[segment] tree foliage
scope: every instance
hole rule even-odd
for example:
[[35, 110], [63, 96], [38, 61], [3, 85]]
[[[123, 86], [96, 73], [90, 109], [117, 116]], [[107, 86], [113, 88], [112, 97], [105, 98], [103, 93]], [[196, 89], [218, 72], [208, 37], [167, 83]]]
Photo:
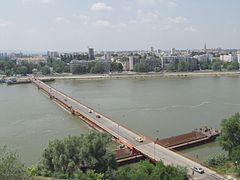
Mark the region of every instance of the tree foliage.
[[126, 180], [124, 179], [131, 180], [139, 180], [143, 179], [154, 180], [183, 180], [187, 179], [186, 174], [186, 169], [178, 167], [168, 166], [163, 166], [165, 165], [161, 162], [157, 162], [156, 166], [152, 164], [148, 161], [140, 161], [142, 162], [133, 165], [124, 167], [120, 169], [116, 172], [115, 179], [118, 180]]
[[43, 75], [47, 75], [51, 73], [49, 72], [51, 72], [49, 67], [47, 66], [45, 66], [41, 68], [41, 71]]
[[62, 140], [56, 140], [49, 142], [49, 146], [44, 150], [41, 161], [37, 168], [38, 168], [38, 174], [41, 175], [49, 176], [53, 175], [59, 178], [73, 178], [74, 174], [77, 172], [85, 171], [90, 169], [95, 170], [96, 173], [103, 173], [110, 169], [116, 169], [116, 161], [114, 156], [106, 147], [111, 139], [109, 135], [105, 134], [95, 133], [91, 133], [88, 135], [83, 135], [79, 137], [73, 136], [69, 136]]
[[95, 64], [91, 69], [91, 73], [94, 73], [101, 74], [105, 72], [106, 72], [104, 64], [100, 62], [96, 62]]
[[149, 67], [146, 63], [142, 62], [144, 63], [138, 63], [134, 65], [134, 71], [139, 72], [149, 72]]
[[205, 62], [199, 62], [199, 65], [201, 70], [212, 69], [212, 63], [207, 61], [203, 61]]
[[85, 66], [83, 66], [79, 64], [77, 65], [72, 66], [71, 71], [73, 74], [83, 74], [87, 73], [87, 67]]
[[240, 145], [240, 114], [238, 113], [236, 113], [236, 114], [229, 118], [223, 120], [221, 125], [222, 127], [221, 135], [219, 136], [219, 140], [220, 144], [224, 150], [228, 151], [230, 155], [231, 153], [232, 149]]
[[222, 69], [222, 65], [221, 61], [216, 61], [214, 62], [213, 62], [212, 66], [212, 70], [215, 71], [221, 71]]
[[121, 72], [123, 69], [123, 67], [121, 63], [113, 62], [111, 64], [110, 71], [113, 72]]
[[239, 63], [236, 61], [231, 62], [227, 67], [227, 70], [231, 71], [234, 70], [239, 70]]
[[215, 156], [210, 157], [206, 162], [208, 165], [214, 167], [219, 166], [223, 166], [226, 162], [228, 159], [225, 154], [221, 154], [223, 153], [219, 154]]
[[4, 148], [0, 148], [0, 179], [3, 180], [26, 180], [30, 179], [28, 174], [25, 169], [23, 164], [21, 163], [16, 154], [9, 151], [8, 151], [6, 147], [2, 147]]
[[236, 170], [239, 176], [240, 174], [240, 145], [238, 146], [233, 148], [230, 154], [230, 158], [235, 165], [236, 166]]

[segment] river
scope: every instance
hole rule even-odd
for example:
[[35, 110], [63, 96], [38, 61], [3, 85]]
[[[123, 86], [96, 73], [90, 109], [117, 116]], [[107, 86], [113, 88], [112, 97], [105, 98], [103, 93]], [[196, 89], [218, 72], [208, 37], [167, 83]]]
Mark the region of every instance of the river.
[[[240, 111], [240, 96], [238, 96], [240, 87], [240, 76], [231, 77], [205, 77], [183, 78], [137, 78], [121, 79], [99, 80], [58, 80], [49, 84], [61, 91], [79, 100], [83, 103], [112, 118], [116, 121], [140, 133], [153, 138], [162, 138], [172, 136], [191, 131], [195, 128], [203, 126], [208, 126], [216, 128], [220, 128], [221, 121], [235, 113]], [[88, 133], [90, 130], [82, 121], [69, 114], [51, 101], [31, 84], [10, 86], [0, 85], [0, 145], [5, 144], [18, 153], [22, 160], [28, 165], [35, 163], [39, 160], [44, 148], [47, 146], [49, 140], [66, 137], [68, 135], [79, 135], [83, 133]], [[221, 152], [221, 149], [216, 142], [182, 151], [185, 155], [194, 157], [198, 156], [199, 159], [204, 160], [216, 153]]]

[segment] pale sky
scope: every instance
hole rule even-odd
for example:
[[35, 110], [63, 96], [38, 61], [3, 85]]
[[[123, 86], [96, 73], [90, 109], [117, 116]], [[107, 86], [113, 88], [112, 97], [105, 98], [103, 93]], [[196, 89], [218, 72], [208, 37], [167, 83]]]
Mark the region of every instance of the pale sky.
[[219, 47], [226, 48], [240, 48], [239, 44], [240, 38], [240, 25], [239, 21], [240, 15], [240, 0], [0, 0], [0, 50], [29, 50], [44, 51], [48, 50], [67, 51], [86, 51], [88, 46], [94, 47], [97, 50], [149, 50], [151, 45], [156, 49], [168, 49], [172, 48], [181, 49], [186, 49], [203, 48], [205, 41], [209, 48]]

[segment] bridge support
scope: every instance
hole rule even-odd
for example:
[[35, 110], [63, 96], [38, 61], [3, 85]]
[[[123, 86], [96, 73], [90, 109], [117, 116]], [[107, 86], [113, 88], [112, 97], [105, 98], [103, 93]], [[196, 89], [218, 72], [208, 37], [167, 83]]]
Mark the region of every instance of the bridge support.
[[134, 148], [132, 148], [131, 155], [135, 155], [140, 153]]
[[75, 111], [72, 107], [71, 105], [70, 110], [73, 115], [75, 115]]

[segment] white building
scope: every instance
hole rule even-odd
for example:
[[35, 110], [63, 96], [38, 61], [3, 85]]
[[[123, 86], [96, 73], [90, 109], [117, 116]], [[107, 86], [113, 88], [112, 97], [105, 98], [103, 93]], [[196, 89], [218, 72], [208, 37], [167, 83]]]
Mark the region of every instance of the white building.
[[239, 64], [240, 62], [240, 54], [237, 54], [237, 60]]
[[213, 60], [213, 55], [211, 54], [204, 54], [202, 55], [195, 55], [194, 58], [195, 58], [200, 62], [212, 62]]
[[233, 61], [233, 57], [232, 54], [227, 54], [229, 55], [220, 55], [220, 60], [226, 62], [232, 62]]
[[24, 63], [30, 63], [37, 64], [41, 62], [45, 63], [47, 62], [47, 58], [43, 56], [40, 55], [40, 56], [27, 57], [23, 58], [17, 58], [16, 60], [16, 64], [18, 65]]
[[129, 56], [129, 69], [131, 72], [134, 68], [134, 57], [133, 56]]

